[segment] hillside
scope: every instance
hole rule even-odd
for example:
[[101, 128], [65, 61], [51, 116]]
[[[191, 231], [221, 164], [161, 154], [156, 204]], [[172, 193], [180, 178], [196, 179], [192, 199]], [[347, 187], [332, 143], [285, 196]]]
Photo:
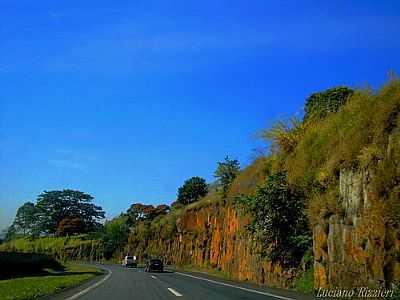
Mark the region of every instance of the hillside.
[[[233, 278], [271, 285], [288, 286], [307, 268], [314, 266], [314, 287], [349, 287], [362, 285], [375, 286], [387, 286], [400, 279], [399, 249], [400, 201], [400, 81], [394, 79], [377, 92], [358, 90], [351, 94], [346, 102], [327, 114], [311, 117], [284, 125], [280, 124], [265, 133], [272, 141], [271, 154], [259, 158], [236, 178], [226, 198], [213, 194], [179, 211], [174, 211], [165, 217], [138, 226], [130, 235], [126, 251], [149, 255], [163, 256], [171, 263], [216, 269]], [[291, 264], [274, 258], [262, 249], [268, 247], [259, 232], [248, 229], [254, 217], [238, 198], [252, 197], [271, 175], [281, 171], [286, 171], [289, 189], [296, 188], [303, 194], [307, 221], [312, 237], [313, 263], [309, 264], [310, 252], [302, 248], [302, 257]]]
[[[226, 191], [213, 187], [204, 198], [187, 205], [174, 205], [168, 213], [164, 206], [156, 207], [164, 209], [154, 217], [129, 223], [129, 211], [106, 224], [106, 231], [101, 237], [47, 238], [14, 240], [1, 246], [1, 250], [49, 253], [61, 259], [119, 259], [126, 253], [136, 254], [141, 259], [157, 256], [174, 265], [215, 271], [224, 276], [271, 286], [296, 287], [302, 282], [301, 290], [310, 291], [309, 281], [313, 280], [314, 288], [322, 287], [389, 286], [400, 281], [400, 81], [394, 78], [377, 92], [339, 87], [311, 95], [306, 101], [305, 117], [301, 120], [295, 119], [278, 123], [261, 134], [270, 144], [270, 152], [258, 158], [239, 173]], [[110, 235], [115, 236], [116, 244], [111, 243]]]

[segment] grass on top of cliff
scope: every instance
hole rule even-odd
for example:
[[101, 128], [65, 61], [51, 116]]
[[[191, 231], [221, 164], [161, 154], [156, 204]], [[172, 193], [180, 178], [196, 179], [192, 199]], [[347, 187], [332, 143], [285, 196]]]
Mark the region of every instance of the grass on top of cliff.
[[[322, 217], [337, 213], [337, 189], [340, 171], [347, 169], [363, 169], [376, 170], [385, 169], [385, 172], [380, 172], [379, 176], [375, 176], [374, 192], [379, 199], [394, 199], [400, 195], [395, 186], [398, 181], [400, 166], [400, 150], [398, 144], [400, 140], [400, 80], [392, 79], [376, 93], [370, 90], [356, 90], [344, 105], [335, 113], [330, 113], [325, 118], [310, 119], [303, 121], [293, 121], [291, 125], [279, 126], [271, 131], [274, 152], [270, 155], [279, 158], [274, 161], [273, 169], [286, 169], [290, 184], [301, 186], [307, 194], [307, 198], [311, 199], [310, 206], [310, 212], [311, 224], [315, 224]], [[290, 142], [290, 148], [285, 144]], [[389, 152], [390, 143], [392, 148]]]
[[315, 180], [323, 184], [329, 183], [330, 179], [337, 177], [339, 169], [361, 166], [366, 166], [383, 156], [388, 142], [388, 136], [396, 129], [400, 128], [400, 80], [392, 80], [376, 93], [369, 90], [357, 90], [337, 113], [332, 113], [324, 119], [313, 120], [305, 122], [296, 142], [296, 146], [292, 152], [285, 155], [284, 167], [289, 171], [289, 179], [293, 182], [304, 182], [304, 180]]

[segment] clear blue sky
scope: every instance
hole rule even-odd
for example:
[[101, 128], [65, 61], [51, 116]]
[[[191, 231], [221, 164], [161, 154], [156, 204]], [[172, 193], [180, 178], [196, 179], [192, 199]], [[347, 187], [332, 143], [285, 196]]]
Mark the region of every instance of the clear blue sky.
[[333, 1], [149, 1], [30, 1], [0, 0], [0, 229], [11, 222], [17, 207], [45, 190], [68, 188], [78, 189], [92, 194], [110, 218], [127, 209], [132, 202], [170, 203], [175, 197], [177, 187], [188, 177], [198, 175], [211, 181], [216, 162], [228, 154], [240, 160], [243, 166], [248, 164], [260, 142], [253, 136], [279, 118], [302, 114], [304, 100], [310, 93], [338, 85], [378, 87], [386, 80], [388, 70], [400, 70], [400, 1], [353, 0]]

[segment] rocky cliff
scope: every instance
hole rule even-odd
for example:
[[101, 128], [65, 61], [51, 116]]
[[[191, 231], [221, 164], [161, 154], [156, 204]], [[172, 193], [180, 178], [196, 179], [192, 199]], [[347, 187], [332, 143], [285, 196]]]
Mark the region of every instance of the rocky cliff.
[[[370, 286], [375, 287], [390, 286], [391, 283], [400, 279], [400, 231], [398, 225], [390, 217], [391, 213], [397, 214], [389, 200], [379, 195], [374, 186], [374, 180], [387, 180], [382, 173], [375, 172], [370, 169], [347, 169], [340, 172], [338, 203], [340, 207], [339, 212], [321, 220], [313, 229], [314, 271], [315, 287], [339, 287]], [[394, 155], [398, 155], [400, 148], [399, 135], [390, 137], [385, 160], [378, 161], [382, 166], [383, 173], [388, 172], [394, 161]], [[397, 189], [393, 200], [398, 203], [398, 178], [394, 178], [393, 189]], [[386, 159], [387, 165], [386, 169], [384, 163]], [[400, 217], [393, 215], [395, 219]]]
[[[238, 195], [248, 197], [277, 172], [286, 172], [291, 189], [295, 187], [302, 190], [298, 195], [303, 195], [310, 227], [313, 233], [314, 277], [314, 288], [331, 287], [382, 286], [389, 287], [392, 283], [400, 281], [400, 80], [392, 80], [378, 92], [366, 90], [356, 91], [347, 102], [337, 109], [313, 116], [306, 120], [289, 125], [280, 123], [264, 134], [272, 141], [270, 154], [256, 161], [240, 173], [230, 189], [230, 200]], [[224, 201], [219, 197], [211, 197], [185, 207], [174, 219], [168, 214], [165, 220], [157, 220], [149, 225], [141, 225], [131, 234], [129, 245], [133, 249], [153, 255], [165, 255], [165, 259], [175, 264], [214, 268], [233, 278], [271, 285], [288, 286], [295, 275], [295, 271], [283, 269], [280, 264], [273, 264], [262, 256], [257, 240], [257, 233], [265, 234], [265, 224], [261, 222], [261, 230], [252, 235], [245, 229], [250, 219], [239, 214], [230, 201]], [[325, 102], [317, 105], [323, 113], [327, 106]], [[319, 97], [326, 98], [332, 100], [329, 95], [322, 93]], [[274, 244], [269, 241], [270, 245], [263, 244], [265, 249]], [[146, 237], [144, 243], [139, 237]], [[306, 257], [307, 251], [301, 254]]]
[[230, 278], [239, 280], [284, 287], [289, 284], [294, 272], [290, 270], [285, 270], [278, 265], [273, 264], [256, 253], [252, 240], [245, 228], [247, 221], [246, 217], [240, 216], [235, 208], [230, 205], [211, 205], [202, 207], [189, 209], [183, 213], [177, 221], [177, 232], [173, 240], [160, 238], [161, 234], [157, 234], [158, 238], [148, 240], [147, 251], [154, 255], [164, 255], [166, 260], [176, 265], [190, 265], [202, 268], [213, 268], [223, 273]]

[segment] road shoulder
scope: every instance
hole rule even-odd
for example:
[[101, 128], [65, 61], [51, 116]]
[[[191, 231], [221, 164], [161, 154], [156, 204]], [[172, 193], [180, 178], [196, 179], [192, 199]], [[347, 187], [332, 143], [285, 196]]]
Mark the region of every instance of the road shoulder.
[[109, 269], [103, 265], [97, 264], [90, 264], [89, 266], [99, 269], [102, 273], [102, 274], [83, 282], [78, 285], [73, 287], [67, 288], [55, 294], [49, 295], [41, 299], [43, 300], [61, 300], [72, 299], [76, 296], [82, 294], [86, 291], [88, 291], [95, 288], [104, 281], [111, 275]]
[[304, 294], [288, 289], [267, 287], [248, 282], [240, 281], [236, 281], [209, 274], [207, 272], [193, 271], [189, 271], [172, 266], [165, 269], [168, 271], [171, 271], [178, 275], [183, 274], [189, 275], [189, 276], [201, 278], [207, 280], [208, 282], [213, 281], [220, 283], [224, 285], [228, 285], [237, 287], [241, 289], [246, 289], [253, 290], [259, 292], [271, 294], [284, 298], [294, 299], [299, 300], [306, 300], [317, 299], [311, 295]]

